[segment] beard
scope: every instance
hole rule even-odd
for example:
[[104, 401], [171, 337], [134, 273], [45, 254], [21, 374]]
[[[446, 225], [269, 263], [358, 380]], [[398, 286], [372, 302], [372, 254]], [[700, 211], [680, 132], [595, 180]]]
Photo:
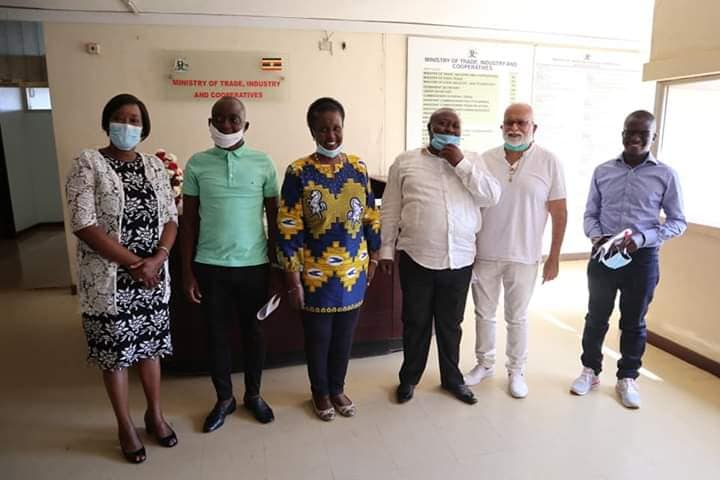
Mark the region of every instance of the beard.
[[534, 138], [533, 132], [531, 131], [526, 134], [521, 134], [520, 136], [516, 136], [512, 137], [507, 133], [503, 132], [503, 141], [509, 145], [515, 146], [528, 145], [533, 142]]

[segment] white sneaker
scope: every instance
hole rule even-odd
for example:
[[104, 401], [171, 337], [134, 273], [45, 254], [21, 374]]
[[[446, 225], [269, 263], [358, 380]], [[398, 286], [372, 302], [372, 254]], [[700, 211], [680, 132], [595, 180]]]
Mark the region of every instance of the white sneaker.
[[630, 378], [618, 379], [616, 386], [616, 391], [620, 397], [622, 404], [626, 407], [632, 409], [636, 409], [640, 407], [640, 394], [635, 380]]
[[571, 393], [581, 396], [586, 394], [593, 389], [596, 389], [600, 383], [599, 378], [591, 368], [584, 367], [580, 375], [572, 384], [570, 388]]
[[523, 372], [509, 372], [509, 391], [512, 397], [520, 399], [525, 398], [528, 394], [528, 387], [525, 381]]
[[479, 364], [478, 364], [469, 372], [463, 376], [464, 381], [466, 385], [473, 386], [478, 384], [484, 379], [490, 377], [494, 375], [495, 371], [494, 367], [485, 367]]

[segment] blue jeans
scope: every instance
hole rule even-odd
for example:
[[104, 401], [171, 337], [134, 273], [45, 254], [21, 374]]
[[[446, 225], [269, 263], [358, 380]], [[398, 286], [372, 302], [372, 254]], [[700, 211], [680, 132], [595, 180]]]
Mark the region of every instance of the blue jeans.
[[582, 364], [599, 374], [602, 368], [602, 345], [609, 326], [609, 318], [613, 310], [617, 293], [620, 292], [620, 349], [621, 357], [618, 361], [617, 378], [637, 378], [645, 348], [647, 335], [645, 317], [659, 279], [658, 249], [654, 247], [640, 249], [632, 254], [632, 262], [625, 267], [615, 270], [609, 268], [594, 259], [590, 259], [587, 269], [589, 294], [589, 304], [582, 341], [583, 352], [581, 358]]

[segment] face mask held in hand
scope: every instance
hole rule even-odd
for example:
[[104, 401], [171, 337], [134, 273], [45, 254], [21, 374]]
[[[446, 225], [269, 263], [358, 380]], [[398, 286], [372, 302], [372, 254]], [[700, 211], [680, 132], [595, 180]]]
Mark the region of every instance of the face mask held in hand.
[[433, 133], [431, 141], [431, 146], [437, 150], [441, 150], [447, 145], [454, 145], [459, 146], [461, 138], [459, 136], [446, 134]]
[[604, 255], [599, 256], [599, 261], [609, 268], [615, 270], [622, 268], [629, 264], [632, 260], [626, 250], [621, 250], [623, 251], [618, 251], [613, 255], [608, 258]]
[[617, 248], [618, 244], [628, 237], [632, 235], [632, 231], [630, 229], [626, 229], [609, 239], [598, 248], [594, 255], [597, 260], [609, 268], [615, 270], [622, 268], [629, 264], [632, 260], [632, 258], [625, 249], [615, 251], [612, 255], [610, 253]]

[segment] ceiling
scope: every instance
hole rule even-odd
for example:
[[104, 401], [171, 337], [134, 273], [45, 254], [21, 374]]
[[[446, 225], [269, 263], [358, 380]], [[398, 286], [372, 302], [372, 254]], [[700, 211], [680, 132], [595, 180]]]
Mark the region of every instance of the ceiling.
[[562, 36], [605, 42], [612, 48], [612, 41], [635, 42], [640, 49], [649, 43], [654, 5], [654, 0], [604, 0], [600, 2], [585, 2], [574, 0], [516, 0], [509, 2], [494, 0], [335, 0], [252, 0], [0, 0], [0, 20], [110, 23], [236, 25], [277, 28], [303, 28], [337, 30], [374, 31], [452, 36], [489, 36], [498, 39], [518, 40], [518, 33], [543, 36], [540, 41]]

